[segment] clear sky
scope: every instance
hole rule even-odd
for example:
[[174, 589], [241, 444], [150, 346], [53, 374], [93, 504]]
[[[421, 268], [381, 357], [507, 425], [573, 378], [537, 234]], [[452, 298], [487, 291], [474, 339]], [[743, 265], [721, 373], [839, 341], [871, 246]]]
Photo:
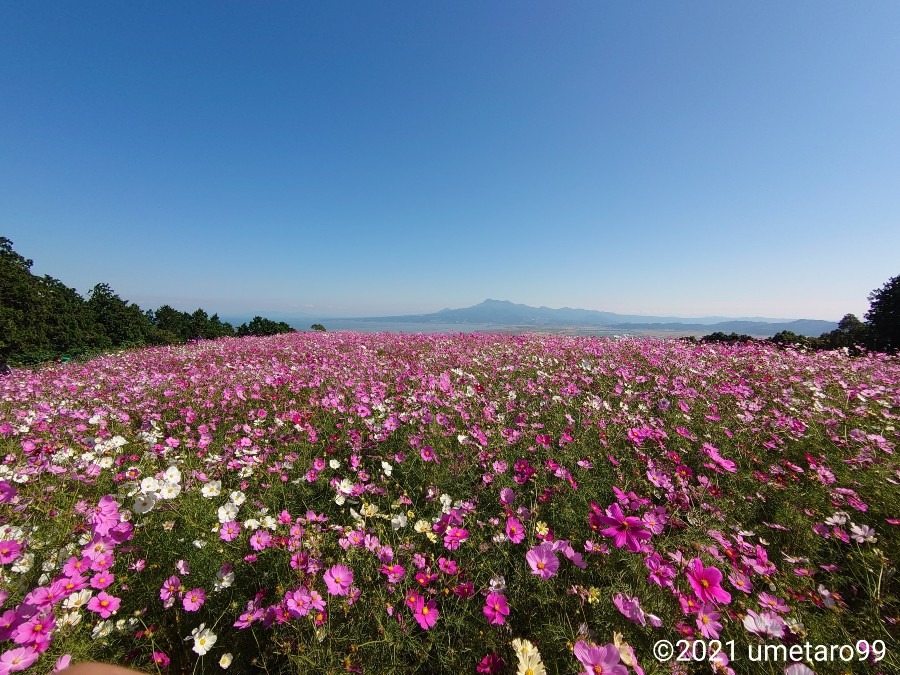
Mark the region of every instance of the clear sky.
[[220, 312], [304, 311], [317, 317], [414, 313], [475, 304], [486, 298], [633, 313], [839, 319], [846, 312], [866, 313], [868, 293], [900, 272], [900, 2], [878, 2], [532, 2], [448, 1], [368, 2], [29, 2], [0, 1], [0, 233], [35, 262], [33, 272], [52, 274], [83, 293], [100, 281], [148, 309], [162, 304]]

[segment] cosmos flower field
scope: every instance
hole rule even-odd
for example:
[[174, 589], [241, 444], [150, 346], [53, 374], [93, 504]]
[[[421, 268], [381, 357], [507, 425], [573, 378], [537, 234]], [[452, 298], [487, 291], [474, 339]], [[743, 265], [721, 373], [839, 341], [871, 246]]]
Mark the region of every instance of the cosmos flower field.
[[[762, 344], [727, 346], [651, 340], [520, 336], [299, 333], [268, 338], [238, 338], [124, 352], [90, 361], [16, 372], [0, 380], [0, 672], [46, 673], [86, 659], [116, 662], [150, 672], [587, 673], [900, 673], [897, 642], [900, 503], [897, 420], [900, 415], [900, 361], [890, 357], [784, 351]], [[658, 650], [662, 639], [676, 648], [668, 658]], [[766, 646], [771, 659], [753, 659]]]

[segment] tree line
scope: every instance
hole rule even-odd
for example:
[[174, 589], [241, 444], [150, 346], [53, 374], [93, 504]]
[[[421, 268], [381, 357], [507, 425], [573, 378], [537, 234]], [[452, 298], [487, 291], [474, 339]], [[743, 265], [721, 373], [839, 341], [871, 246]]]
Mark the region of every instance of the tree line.
[[[868, 297], [870, 308], [862, 321], [852, 313], [846, 314], [840, 321], [836, 329], [816, 337], [803, 336], [789, 331], [782, 331], [766, 340], [779, 346], [797, 346], [812, 350], [826, 350], [845, 349], [850, 353], [855, 355], [868, 351], [896, 354], [900, 348], [900, 274], [887, 281], [881, 288], [873, 290]], [[701, 342], [716, 342], [733, 343], [755, 341], [752, 336], [734, 333], [715, 332], [700, 338]]]
[[86, 356], [116, 348], [176, 344], [196, 339], [212, 339], [228, 336], [262, 336], [295, 331], [289, 324], [257, 316], [237, 328], [202, 309], [189, 313], [164, 305], [155, 310], [146, 310], [119, 297], [108, 284], [100, 283], [93, 287], [86, 298], [51, 275], [38, 276], [31, 273], [33, 262], [14, 251], [12, 241], [0, 236], [0, 368], [8, 362], [18, 365], [30, 365], [56, 359]]

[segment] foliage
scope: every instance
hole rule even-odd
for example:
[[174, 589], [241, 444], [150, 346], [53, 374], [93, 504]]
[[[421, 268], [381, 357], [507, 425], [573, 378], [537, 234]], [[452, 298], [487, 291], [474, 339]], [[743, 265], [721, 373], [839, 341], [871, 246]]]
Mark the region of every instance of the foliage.
[[326, 329], [324, 325], [320, 323], [316, 323], [311, 325], [311, 330], [324, 332]]
[[750, 335], [733, 333], [727, 334], [719, 331], [701, 337], [701, 342], [708, 343], [718, 343], [731, 344], [753, 342], [754, 338]]
[[241, 324], [237, 330], [237, 335], [241, 337], [248, 336], [256, 336], [261, 337], [294, 332], [295, 330], [285, 322], [276, 322], [256, 315], [248, 324]]
[[[137, 304], [121, 299], [108, 284], [99, 283], [92, 289], [87, 300], [60, 281], [50, 276], [38, 277], [31, 273], [32, 262], [15, 252], [9, 239], [0, 236], [0, 366], [4, 366], [7, 360], [17, 365], [33, 365], [62, 358], [88, 357], [101, 351], [146, 345], [167, 345], [198, 339], [214, 339], [236, 335], [234, 327], [214, 314], [210, 317], [202, 307], [190, 314], [165, 305], [154, 311], [143, 311]], [[263, 335], [291, 331], [289, 326], [257, 317], [246, 335]]]
[[865, 317], [871, 331], [873, 348], [890, 353], [896, 353], [900, 347], [900, 274], [890, 279], [879, 289], [874, 290], [869, 296], [870, 308]]

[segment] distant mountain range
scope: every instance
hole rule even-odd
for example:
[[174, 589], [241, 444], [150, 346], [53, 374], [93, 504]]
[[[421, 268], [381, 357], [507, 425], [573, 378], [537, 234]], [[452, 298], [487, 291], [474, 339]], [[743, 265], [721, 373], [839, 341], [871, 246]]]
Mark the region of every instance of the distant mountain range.
[[704, 334], [721, 331], [727, 333], [735, 332], [760, 337], [769, 337], [781, 331], [791, 331], [800, 335], [817, 336], [837, 328], [837, 322], [806, 319], [772, 319], [760, 317], [743, 317], [739, 318], [717, 317], [690, 318], [631, 315], [585, 309], [536, 307], [499, 300], [489, 299], [471, 307], [458, 309], [445, 309], [428, 314], [354, 318], [353, 322], [364, 322], [416, 324], [475, 324], [502, 327], [557, 327], [619, 329], [623, 331], [697, 333]]

